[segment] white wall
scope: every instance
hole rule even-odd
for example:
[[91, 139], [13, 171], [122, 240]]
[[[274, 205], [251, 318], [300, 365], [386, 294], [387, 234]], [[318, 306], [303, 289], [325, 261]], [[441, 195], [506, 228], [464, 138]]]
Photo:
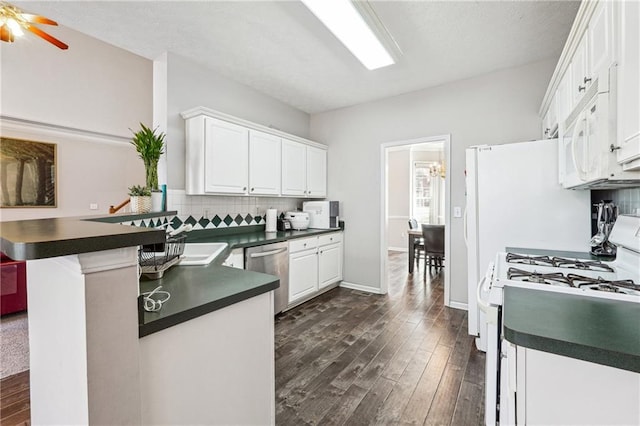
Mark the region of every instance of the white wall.
[[184, 121], [179, 114], [184, 111], [199, 106], [206, 107], [247, 120], [278, 129], [305, 138], [309, 137], [309, 115], [255, 90], [226, 78], [192, 61], [178, 55], [170, 53], [160, 59], [167, 62], [167, 137], [168, 187], [172, 189], [185, 189], [185, 130]]
[[388, 229], [387, 248], [407, 250], [407, 237], [408, 221], [410, 214], [411, 154], [408, 147], [401, 150], [390, 150], [388, 155]]
[[[57, 143], [58, 165], [58, 208], [13, 208], [0, 210], [1, 220], [8, 220], [106, 213], [110, 204], [118, 204], [127, 197], [127, 187], [144, 181], [144, 167], [135, 150], [128, 146], [129, 128], [136, 129], [139, 122], [152, 123], [152, 62], [148, 60], [64, 27], [56, 27], [55, 36], [71, 46], [63, 51], [34, 36], [28, 35], [12, 44], [0, 43], [0, 115], [54, 126], [40, 127], [32, 125], [8, 126], [3, 123], [0, 133], [3, 135]], [[78, 132], [60, 131], [55, 125], [82, 130]], [[89, 202], [99, 203], [99, 210], [89, 210]], [[120, 136], [122, 138], [100, 135], [91, 132]]]
[[[556, 61], [549, 60], [489, 74], [395, 97], [311, 116], [310, 133], [312, 139], [329, 145], [329, 198], [342, 201], [341, 216], [345, 221], [345, 248], [344, 281], [380, 289], [379, 267], [380, 263], [380, 143], [447, 134], [451, 134], [451, 164], [446, 165], [450, 169], [452, 206], [465, 206], [464, 175], [464, 150], [469, 146], [479, 144], [498, 144], [539, 138], [540, 124], [538, 109]], [[451, 226], [451, 298], [453, 302], [467, 303], [466, 267], [466, 248], [464, 244], [462, 219], [448, 217], [445, 222]]]

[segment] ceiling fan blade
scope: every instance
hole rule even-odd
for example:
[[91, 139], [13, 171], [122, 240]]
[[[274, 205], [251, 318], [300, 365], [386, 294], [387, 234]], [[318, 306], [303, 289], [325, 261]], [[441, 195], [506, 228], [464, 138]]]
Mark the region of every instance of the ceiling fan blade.
[[58, 26], [57, 22], [45, 17], [37, 15], [25, 13], [21, 13], [21, 15], [27, 22], [34, 23], [52, 25]]
[[64, 50], [68, 49], [68, 45], [55, 38], [43, 31], [36, 27], [32, 25], [27, 25], [26, 29], [40, 37], [53, 44], [59, 48]]
[[6, 25], [2, 25], [1, 27], [0, 25], [0, 40], [6, 42], [13, 42], [14, 40], [14, 35]]

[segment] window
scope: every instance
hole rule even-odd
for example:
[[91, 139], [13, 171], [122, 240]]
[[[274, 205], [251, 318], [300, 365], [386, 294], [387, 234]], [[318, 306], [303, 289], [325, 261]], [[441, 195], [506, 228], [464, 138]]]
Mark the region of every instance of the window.
[[439, 224], [444, 222], [443, 213], [444, 203], [440, 200], [444, 193], [443, 185], [444, 181], [442, 167], [439, 162], [431, 161], [415, 161], [413, 164], [413, 188], [411, 196], [412, 215], [419, 223], [432, 224]]

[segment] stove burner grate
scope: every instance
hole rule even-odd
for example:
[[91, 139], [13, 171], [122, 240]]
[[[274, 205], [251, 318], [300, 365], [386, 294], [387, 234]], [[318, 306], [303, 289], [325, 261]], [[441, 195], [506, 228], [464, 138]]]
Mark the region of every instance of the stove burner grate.
[[640, 285], [636, 284], [633, 280], [607, 280], [601, 277], [595, 278], [572, 274], [568, 274], [567, 277], [574, 285], [579, 288], [586, 287], [590, 289], [603, 291], [616, 292], [624, 292], [622, 289], [630, 290], [636, 292], [640, 292]]
[[553, 266], [553, 260], [548, 256], [537, 256], [521, 255], [513, 253], [507, 253], [506, 257], [506, 261], [509, 263], [534, 265], [543, 266]]
[[554, 266], [565, 268], [600, 271], [607, 272], [614, 272], [614, 269], [598, 260], [587, 260], [569, 259], [558, 257], [553, 257], [552, 259]]
[[522, 281], [552, 285], [560, 285], [569, 287], [573, 287], [572, 281], [566, 277], [563, 273], [559, 272], [555, 273], [541, 273], [522, 270], [515, 268], [509, 268], [507, 272], [507, 278], [510, 280]]

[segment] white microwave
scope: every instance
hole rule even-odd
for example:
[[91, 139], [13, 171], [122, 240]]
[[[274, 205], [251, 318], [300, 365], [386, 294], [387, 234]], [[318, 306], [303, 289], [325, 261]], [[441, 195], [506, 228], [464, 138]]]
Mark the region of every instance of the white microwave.
[[[617, 162], [615, 149], [616, 137], [616, 120], [615, 77], [616, 69], [614, 65], [609, 73], [595, 80], [576, 107], [566, 120], [559, 144], [560, 178], [563, 187], [574, 189], [593, 189], [616, 188], [627, 186], [635, 186], [640, 183], [639, 174], [623, 171], [622, 166]], [[602, 77], [610, 80], [601, 82]]]

